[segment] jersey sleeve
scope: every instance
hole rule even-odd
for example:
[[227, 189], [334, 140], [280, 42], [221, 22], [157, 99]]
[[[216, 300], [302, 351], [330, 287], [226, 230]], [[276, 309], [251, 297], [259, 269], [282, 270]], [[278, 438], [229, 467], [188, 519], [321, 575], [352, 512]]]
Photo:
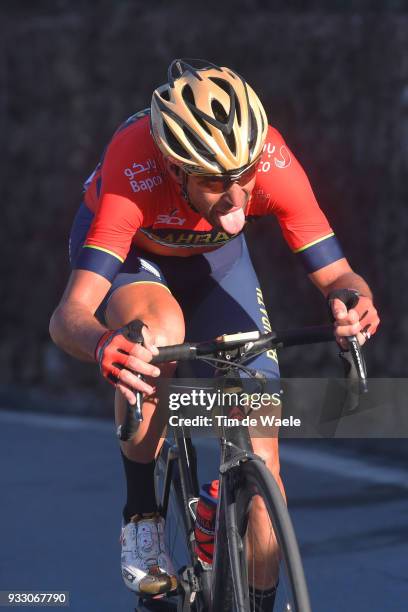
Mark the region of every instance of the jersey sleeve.
[[277, 130], [270, 128], [258, 174], [257, 186], [264, 194], [268, 194], [267, 203], [268, 212], [276, 215], [286, 241], [291, 249], [301, 260], [308, 272], [313, 272], [334, 262], [344, 257], [339, 243], [325, 215], [318, 204], [308, 179], [302, 167], [288, 147]]
[[140, 206], [136, 200], [131, 181], [132, 166], [125, 143], [120, 138], [113, 141], [108, 149], [104, 159], [98, 185], [98, 193], [99, 205], [76, 264], [76, 268], [93, 271], [103, 276], [112, 282], [128, 254], [134, 235], [143, 222], [143, 214]]

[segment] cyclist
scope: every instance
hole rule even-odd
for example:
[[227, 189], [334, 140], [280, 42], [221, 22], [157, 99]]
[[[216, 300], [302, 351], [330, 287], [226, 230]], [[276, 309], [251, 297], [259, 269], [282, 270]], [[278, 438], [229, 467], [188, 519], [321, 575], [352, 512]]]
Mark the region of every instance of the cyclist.
[[[71, 278], [50, 322], [50, 333], [56, 344], [78, 359], [98, 362], [103, 376], [116, 387], [115, 407], [118, 420], [126, 402], [136, 403], [136, 391], [144, 392], [143, 421], [133, 441], [120, 444], [127, 485], [127, 498], [123, 513], [122, 544], [122, 574], [127, 587], [141, 594], [158, 594], [175, 588], [175, 574], [163, 544], [163, 519], [157, 515], [152, 472], [167, 419], [167, 407], [158, 401], [154, 383], [158, 376], [172, 377], [175, 363], [158, 368], [149, 363], [158, 346], [183, 342], [185, 335], [196, 341], [230, 331], [267, 330], [269, 323], [259, 284], [248, 253], [243, 233], [246, 222], [254, 217], [275, 214], [288, 245], [304, 265], [311, 280], [326, 297], [335, 289], [348, 288], [359, 290], [359, 303], [349, 311], [339, 299], [331, 300], [336, 340], [343, 345], [345, 336], [356, 334], [361, 344], [376, 332], [379, 320], [368, 284], [351, 269], [327, 220], [320, 209], [304, 171], [277, 130], [268, 125], [264, 108], [252, 88], [234, 71], [205, 61], [177, 59], [168, 68], [168, 82], [154, 91], [150, 108], [133, 115], [117, 129], [96, 169], [85, 184], [84, 199], [76, 215], [70, 237]], [[279, 476], [278, 439], [258, 438], [253, 440], [254, 450], [263, 457], [284, 491]], [[262, 609], [273, 609], [277, 564], [268, 582], [253, 585], [255, 599], [265, 598]], [[280, 376], [275, 352], [271, 351], [254, 359], [251, 365], [275, 380]], [[132, 343], [124, 337], [123, 326], [135, 319], [140, 321], [140, 343]], [[252, 524], [261, 526], [263, 508], [254, 503], [251, 515]]]

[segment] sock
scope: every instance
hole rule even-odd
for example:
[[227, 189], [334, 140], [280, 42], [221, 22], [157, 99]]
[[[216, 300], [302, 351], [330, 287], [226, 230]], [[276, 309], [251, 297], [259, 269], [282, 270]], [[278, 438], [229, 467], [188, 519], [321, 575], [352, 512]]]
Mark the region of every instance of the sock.
[[121, 450], [121, 454], [124, 466], [126, 478], [127, 494], [126, 504], [123, 510], [123, 516], [125, 523], [128, 523], [133, 515], [157, 512], [157, 506], [154, 485], [154, 476], [155, 460], [148, 463], [140, 463], [129, 460]]
[[249, 584], [249, 590], [250, 608], [251, 612], [273, 612], [277, 586], [264, 590], [260, 590], [253, 587]]

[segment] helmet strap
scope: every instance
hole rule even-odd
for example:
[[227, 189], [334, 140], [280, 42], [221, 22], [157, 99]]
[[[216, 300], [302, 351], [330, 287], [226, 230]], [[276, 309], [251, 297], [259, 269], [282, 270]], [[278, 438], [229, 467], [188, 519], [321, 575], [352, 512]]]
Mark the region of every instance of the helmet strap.
[[[188, 189], [187, 185], [188, 179], [187, 173], [186, 173], [178, 166], [168, 161], [167, 162], [167, 169], [170, 174], [172, 178], [180, 187], [181, 196], [183, 197], [189, 206], [194, 212], [199, 213], [190, 200], [188, 193]], [[180, 181], [180, 173], [181, 175], [181, 184]]]
[[181, 189], [181, 193], [183, 197], [186, 201], [190, 208], [195, 212], [199, 214], [199, 213], [192, 203], [188, 194], [188, 190], [187, 185], [188, 177], [187, 173], [183, 172]]

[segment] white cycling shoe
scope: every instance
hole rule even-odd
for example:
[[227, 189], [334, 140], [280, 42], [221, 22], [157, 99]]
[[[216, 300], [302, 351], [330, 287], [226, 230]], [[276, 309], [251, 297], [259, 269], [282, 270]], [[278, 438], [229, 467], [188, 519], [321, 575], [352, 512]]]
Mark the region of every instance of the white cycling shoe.
[[165, 549], [164, 538], [164, 519], [156, 513], [141, 515], [134, 515], [128, 524], [123, 526], [120, 539], [122, 547], [121, 561], [122, 575], [126, 586], [137, 594], [151, 596], [160, 595], [175, 590], [177, 586], [177, 577], [170, 559]]

